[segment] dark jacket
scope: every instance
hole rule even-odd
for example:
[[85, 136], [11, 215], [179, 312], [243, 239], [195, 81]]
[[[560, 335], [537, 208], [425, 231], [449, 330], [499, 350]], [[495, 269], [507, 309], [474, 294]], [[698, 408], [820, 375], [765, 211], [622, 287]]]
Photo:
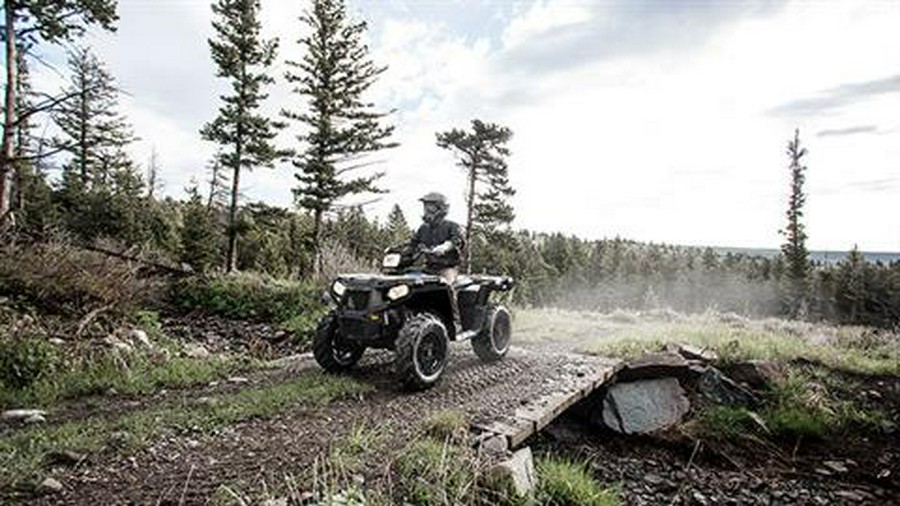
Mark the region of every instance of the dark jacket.
[[459, 225], [449, 220], [442, 220], [433, 226], [426, 223], [422, 224], [413, 237], [410, 243], [411, 248], [415, 249], [421, 246], [432, 248], [449, 240], [456, 246], [445, 254], [440, 256], [434, 255], [428, 257], [427, 270], [437, 270], [449, 267], [455, 267], [459, 265], [461, 260], [461, 254], [465, 245], [464, 238]]

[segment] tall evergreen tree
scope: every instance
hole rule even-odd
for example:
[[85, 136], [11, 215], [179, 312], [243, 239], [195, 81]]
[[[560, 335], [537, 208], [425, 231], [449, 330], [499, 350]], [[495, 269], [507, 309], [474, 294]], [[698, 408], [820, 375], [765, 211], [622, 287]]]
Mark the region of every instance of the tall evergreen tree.
[[286, 62], [293, 69], [286, 74], [287, 80], [295, 85], [293, 91], [308, 100], [308, 107], [302, 112], [283, 110], [282, 115], [305, 126], [304, 133], [297, 136], [298, 141], [307, 146], [305, 150], [295, 153], [292, 163], [298, 169], [295, 176], [299, 184], [294, 190], [298, 205], [314, 214], [313, 243], [316, 273], [321, 266], [322, 216], [332, 208], [335, 202], [349, 195], [382, 192], [375, 183], [384, 173], [350, 177], [352, 173], [371, 164], [362, 161], [367, 154], [398, 146], [389, 139], [395, 127], [382, 123], [387, 113], [375, 111], [373, 103], [363, 101], [363, 96], [387, 67], [377, 67], [368, 57], [368, 46], [361, 40], [368, 26], [364, 21], [354, 22], [347, 18], [344, 0], [312, 0], [312, 8], [299, 18], [311, 31], [298, 41], [306, 51], [301, 60]]
[[231, 80], [232, 93], [220, 97], [224, 103], [215, 119], [203, 127], [201, 134], [204, 139], [218, 143], [224, 150], [219, 159], [224, 168], [231, 171], [231, 197], [229, 211], [228, 242], [226, 256], [226, 269], [230, 272], [237, 268], [238, 208], [241, 169], [249, 170], [259, 166], [271, 167], [279, 154], [273, 143], [279, 124], [260, 114], [259, 110], [261, 103], [267, 96], [263, 91], [263, 87], [275, 81], [265, 71], [274, 62], [278, 40], [263, 40], [260, 36], [260, 0], [219, 0], [211, 6], [216, 19], [212, 23], [217, 39], [210, 39], [209, 44], [212, 58], [218, 67], [217, 76]]
[[[467, 219], [465, 229], [465, 244], [472, 245], [473, 231], [490, 232], [501, 226], [508, 226], [514, 218], [514, 212], [508, 200], [515, 192], [509, 184], [507, 158], [510, 153], [506, 145], [513, 135], [509, 128], [474, 119], [471, 132], [458, 129], [436, 134], [437, 146], [452, 150], [459, 157], [458, 165], [466, 171], [467, 177], [466, 201], [467, 205]], [[470, 246], [466, 254], [466, 267], [470, 269], [472, 254]]]
[[55, 140], [56, 147], [72, 156], [63, 169], [63, 184], [69, 186], [77, 192], [87, 191], [96, 186], [109, 185], [112, 181], [112, 173], [130, 163], [123, 149], [135, 139], [128, 121], [118, 112], [118, 91], [114, 78], [101, 61], [88, 48], [79, 48], [69, 53], [68, 63], [71, 74], [67, 94], [73, 98], [64, 102], [52, 115], [63, 136]]
[[53, 141], [58, 150], [68, 154], [69, 158], [63, 166], [60, 190], [56, 196], [64, 212], [65, 220], [71, 230], [86, 240], [105, 235], [134, 244], [152, 239], [152, 212], [147, 206], [144, 181], [136, 165], [125, 149], [136, 139], [126, 118], [118, 112], [118, 91], [113, 77], [98, 58], [87, 49], [72, 50], [69, 59], [71, 75], [67, 96], [71, 97], [60, 104], [51, 116], [62, 134]]
[[[11, 187], [15, 159], [14, 148], [15, 129], [29, 111], [20, 110], [16, 92], [18, 52], [26, 51], [40, 43], [58, 44], [68, 42], [83, 34], [88, 26], [97, 25], [107, 30], [114, 30], [114, 23], [118, 18], [116, 11], [117, 0], [3, 0], [4, 20], [0, 35], [5, 44], [6, 75], [2, 143], [0, 150], [0, 229], [7, 227], [10, 219]], [[57, 100], [51, 100], [50, 105], [54, 104]]]
[[788, 209], [786, 213], [787, 227], [779, 232], [785, 237], [785, 243], [780, 248], [786, 264], [784, 294], [787, 312], [792, 317], [805, 317], [807, 309], [807, 296], [810, 268], [809, 255], [806, 245], [807, 234], [802, 219], [806, 196], [804, 192], [805, 174], [806, 168], [802, 162], [807, 150], [800, 145], [799, 130], [795, 130], [794, 138], [788, 143], [787, 152], [790, 161], [789, 165], [790, 175], [790, 193], [788, 203]]

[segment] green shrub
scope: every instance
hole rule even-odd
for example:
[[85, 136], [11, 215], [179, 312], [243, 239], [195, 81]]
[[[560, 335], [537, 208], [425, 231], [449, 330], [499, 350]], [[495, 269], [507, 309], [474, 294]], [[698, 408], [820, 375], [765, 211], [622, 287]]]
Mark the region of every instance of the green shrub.
[[173, 296], [177, 305], [186, 310], [197, 310], [230, 318], [267, 322], [284, 323], [292, 322], [297, 327], [302, 327], [305, 322], [297, 319], [311, 312], [321, 312], [324, 306], [320, 299], [321, 287], [309, 282], [286, 281], [255, 274], [240, 273], [211, 278], [194, 277], [185, 279], [175, 284]]
[[610, 506], [620, 504], [618, 493], [613, 489], [605, 488], [592, 477], [585, 466], [568, 460], [552, 457], [538, 458], [537, 467], [539, 480], [538, 489], [538, 500], [543, 504], [558, 506]]
[[5, 389], [20, 390], [30, 387], [43, 378], [51, 376], [57, 364], [58, 356], [52, 344], [39, 337], [14, 335], [10, 337], [0, 337], [0, 385]]
[[801, 436], [811, 438], [821, 438], [832, 428], [834, 416], [822, 410], [801, 406], [779, 406], [765, 414], [767, 422], [775, 433], [787, 436]]

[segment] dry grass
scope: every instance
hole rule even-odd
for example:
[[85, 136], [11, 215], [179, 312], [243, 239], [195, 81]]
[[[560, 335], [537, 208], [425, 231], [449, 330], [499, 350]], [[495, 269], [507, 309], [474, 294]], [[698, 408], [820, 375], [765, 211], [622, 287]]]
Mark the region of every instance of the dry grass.
[[801, 358], [822, 363], [835, 368], [857, 372], [877, 374], [900, 374], [900, 338], [897, 334], [863, 327], [844, 327], [776, 319], [752, 320], [736, 314], [711, 312], [694, 315], [678, 315], [671, 312], [628, 312], [619, 310], [608, 314], [550, 309], [529, 309], [516, 311], [515, 339], [520, 342], [549, 342], [568, 343], [578, 350], [590, 353], [631, 358], [660, 348], [669, 343], [687, 343], [716, 351], [724, 361], [752, 359], [789, 360]]
[[60, 239], [53, 239], [48, 242], [8, 247], [0, 255], [0, 292], [26, 299], [30, 303], [49, 310], [67, 313], [87, 313], [92, 310], [102, 308], [107, 311], [130, 310], [155, 297], [159, 292], [160, 286], [153, 281], [139, 276], [139, 264], [99, 253], [78, 248]]

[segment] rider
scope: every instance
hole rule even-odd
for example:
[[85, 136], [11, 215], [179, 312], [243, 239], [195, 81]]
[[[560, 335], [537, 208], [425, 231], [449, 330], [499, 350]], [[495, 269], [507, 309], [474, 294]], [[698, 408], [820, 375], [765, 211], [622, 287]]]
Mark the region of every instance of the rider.
[[[458, 274], [458, 270], [464, 245], [464, 239], [459, 225], [445, 218], [449, 209], [449, 203], [443, 194], [436, 192], [431, 192], [420, 198], [424, 206], [423, 224], [419, 228], [410, 242], [410, 247], [414, 249], [423, 248], [431, 254], [427, 256], [426, 271], [436, 273], [450, 285], [451, 291]], [[459, 322], [459, 315], [454, 290], [451, 302], [455, 322]]]

